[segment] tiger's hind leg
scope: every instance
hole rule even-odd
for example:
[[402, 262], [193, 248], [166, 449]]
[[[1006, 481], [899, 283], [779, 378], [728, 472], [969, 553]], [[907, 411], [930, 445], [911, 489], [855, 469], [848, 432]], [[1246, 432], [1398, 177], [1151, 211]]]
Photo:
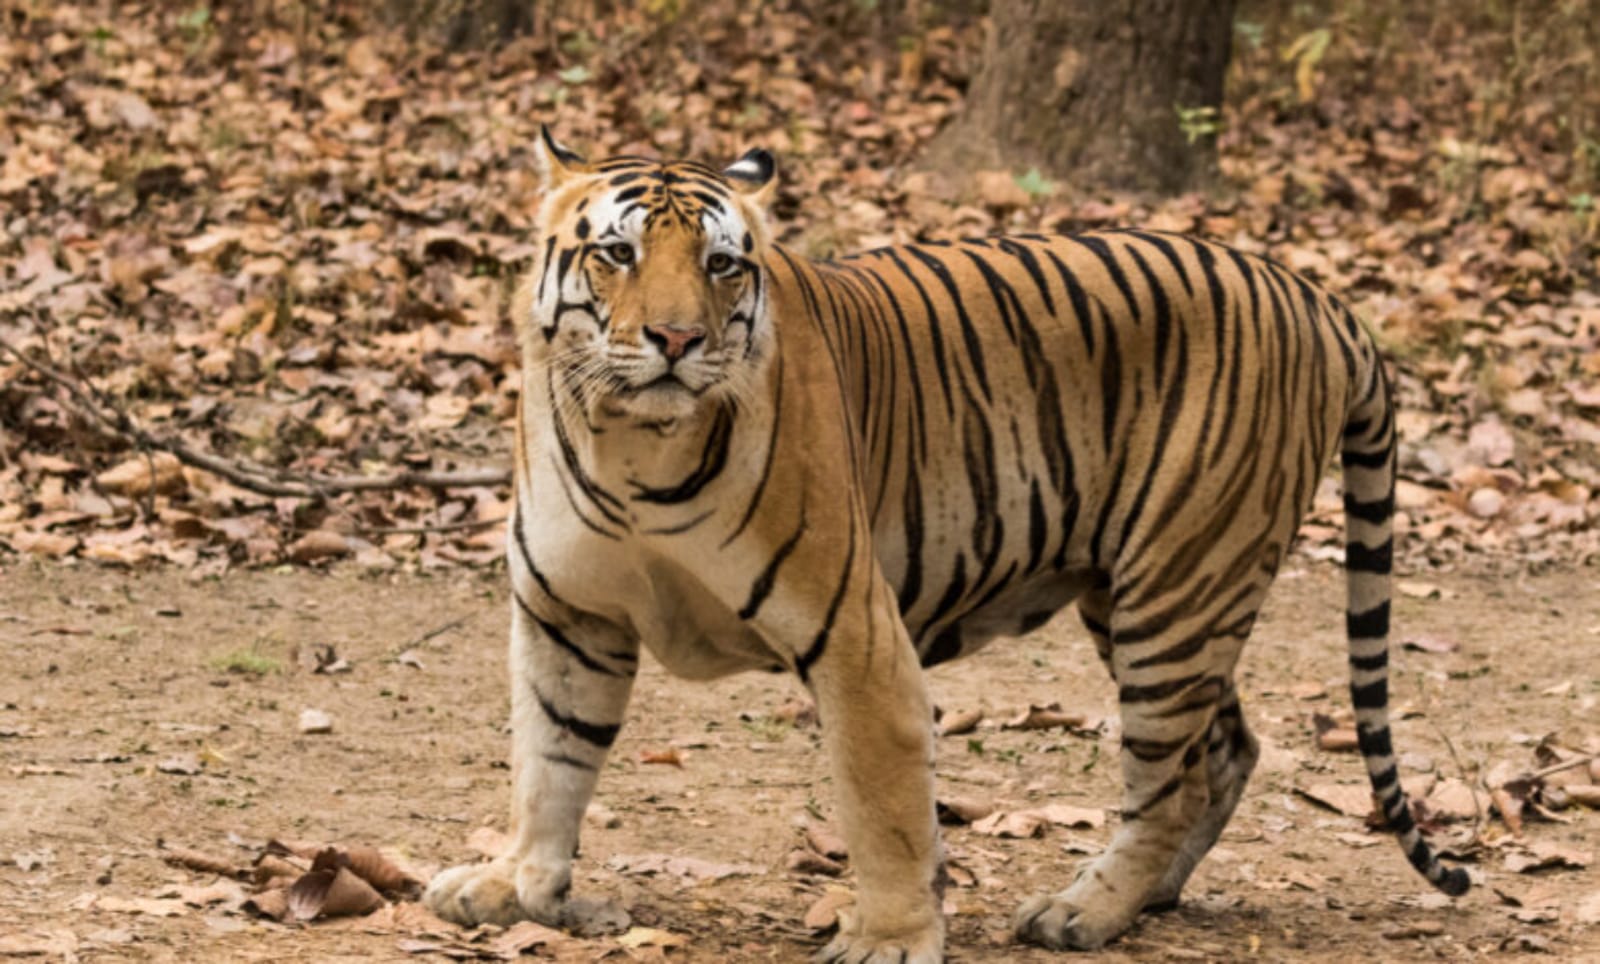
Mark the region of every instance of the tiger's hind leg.
[[1177, 710], [1151, 688], [1124, 684], [1122, 690], [1124, 793], [1121, 824], [1105, 852], [1083, 869], [1067, 890], [1026, 900], [1017, 914], [1016, 931], [1019, 939], [1057, 949], [1095, 950], [1122, 933], [1145, 906], [1211, 802], [1205, 756], [1207, 734], [1219, 689], [1216, 679], [1203, 675], [1182, 681], [1184, 690], [1176, 693]]
[[1184, 611], [1203, 616], [1188, 620], [1171, 615], [1171, 596], [1149, 605], [1124, 603], [1114, 611], [1109, 593], [1085, 593], [1079, 611], [1118, 684], [1123, 726], [1121, 759], [1124, 777], [1123, 821], [1106, 851], [1063, 892], [1034, 898], [1022, 906], [1016, 922], [1018, 938], [1054, 948], [1094, 949], [1120, 934], [1145, 907], [1173, 900], [1196, 865], [1215, 842], [1238, 800], [1257, 753], [1255, 740], [1244, 727], [1232, 681], [1233, 668], [1266, 586], [1261, 585], [1227, 597], [1219, 591], [1189, 602]]
[[1230, 682], [1207, 733], [1205, 754], [1209, 793], [1208, 807], [1183, 843], [1161, 882], [1147, 901], [1144, 910], [1157, 913], [1177, 906], [1182, 889], [1189, 877], [1220, 836], [1236, 808], [1260, 754], [1260, 744], [1244, 720], [1236, 688]]

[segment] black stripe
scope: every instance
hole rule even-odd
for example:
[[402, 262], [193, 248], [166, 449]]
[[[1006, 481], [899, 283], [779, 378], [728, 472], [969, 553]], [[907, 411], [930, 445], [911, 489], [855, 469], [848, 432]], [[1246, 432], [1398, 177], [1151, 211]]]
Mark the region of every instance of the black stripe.
[[550, 762], [593, 772], [598, 770], [597, 766], [566, 754], [550, 752], [545, 752], [541, 754], [544, 759]]
[[733, 418], [726, 408], [719, 408], [697, 465], [691, 473], [675, 486], [668, 488], [653, 488], [633, 483], [637, 491], [633, 500], [660, 504], [676, 504], [688, 501], [698, 495], [703, 488], [718, 477], [726, 465], [732, 434]]
[[966, 350], [966, 356], [970, 364], [982, 395], [986, 401], [992, 401], [993, 397], [987, 374], [981, 341], [966, 309], [961, 292], [948, 266], [941, 260], [920, 250], [917, 246], [907, 246], [904, 251], [920, 261], [939, 279], [956, 312]]
[[[1389, 634], [1390, 624], [1390, 600], [1385, 601], [1364, 612], [1347, 612], [1347, 635], [1352, 638], [1372, 639], [1385, 637]], [[1356, 661], [1352, 656], [1352, 665]]]
[[1341, 454], [1341, 462], [1344, 467], [1348, 468], [1353, 466], [1372, 469], [1383, 468], [1388, 464], [1391, 452], [1389, 446], [1377, 450], [1362, 452], [1345, 449]]
[[1091, 321], [1088, 296], [1076, 277], [1053, 250], [1046, 249], [1045, 253], [1054, 266], [1071, 302], [1088, 357], [1092, 359], [1095, 355], [1096, 345], [1094, 331]]
[[1185, 693], [1208, 680], [1204, 673], [1199, 673], [1151, 684], [1124, 684], [1119, 689], [1119, 702], [1124, 704], [1165, 700]]
[[1392, 571], [1393, 543], [1392, 537], [1378, 547], [1369, 547], [1357, 541], [1350, 541], [1346, 547], [1346, 571], [1383, 575], [1388, 575]]
[[632, 673], [619, 671], [601, 664], [570, 639], [557, 627], [536, 615], [529, 604], [520, 595], [513, 590], [513, 598], [526, 617], [533, 621], [548, 638], [587, 669], [600, 674], [617, 677], [628, 676]]
[[1380, 524], [1389, 521], [1394, 513], [1395, 502], [1392, 493], [1378, 500], [1362, 501], [1356, 498], [1352, 493], [1346, 492], [1344, 496], [1344, 508], [1347, 518], [1355, 518], [1369, 523]]
[[777, 355], [773, 377], [775, 382], [771, 432], [768, 441], [768, 451], [760, 477], [739, 523], [727, 538], [720, 544], [724, 549], [741, 534], [753, 518], [760, 504], [772, 472], [773, 463], [778, 449], [779, 434], [781, 426], [784, 374], [783, 353]]
[[534, 564], [526, 539], [523, 527], [523, 514], [519, 508], [513, 510], [512, 525], [513, 537], [525, 567], [545, 595], [558, 603], [562, 603], [561, 599], [554, 594], [546, 578]]
[[653, 535], [671, 535], [680, 534], [692, 530], [712, 515], [717, 510], [714, 506], [682, 522], [667, 526], [642, 530], [644, 534]]
[[1171, 740], [1156, 740], [1135, 738], [1124, 735], [1122, 739], [1122, 748], [1136, 758], [1147, 763], [1166, 759], [1183, 750], [1190, 745], [1190, 739], [1186, 736]]
[[601, 749], [609, 748], [614, 742], [620, 731], [620, 724], [609, 725], [589, 723], [575, 716], [571, 716], [560, 713], [546, 698], [535, 689], [534, 694], [542, 710], [551, 721], [581, 739]]
[[781, 545], [753, 584], [746, 602], [737, 613], [742, 620], [749, 620], [755, 615], [773, 587], [777, 571], [786, 558], [793, 552], [805, 531], [806, 524], [804, 512], [802, 508], [800, 521], [793, 535]]
[[904, 484], [902, 509], [906, 567], [897, 596], [897, 604], [902, 617], [906, 616], [919, 597], [922, 587], [922, 551], [924, 535], [922, 492], [916, 460], [907, 458], [906, 465], [907, 476]]
[[851, 512], [847, 556], [839, 582], [821, 628], [808, 649], [798, 657], [796, 664], [797, 673], [803, 682], [808, 681], [810, 667], [821, 657], [831, 634], [838, 610], [851, 574], [856, 548], [856, 532], [855, 515]]
[[1387, 679], [1380, 679], [1364, 685], [1351, 684], [1352, 699], [1355, 709], [1377, 709], [1387, 707]]
[[1365, 657], [1350, 656], [1349, 661], [1350, 665], [1353, 670], [1365, 672], [1371, 672], [1384, 669], [1388, 666], [1388, 651], [1386, 649], [1374, 655]]
[[[1387, 725], [1374, 729], [1368, 729], [1358, 725], [1357, 730], [1358, 744], [1362, 756], [1367, 758], [1393, 756], [1393, 751], [1391, 731]], [[1386, 704], [1386, 693], [1378, 705], [1380, 708]], [[1375, 685], [1382, 687], [1385, 683], [1381, 682]]]

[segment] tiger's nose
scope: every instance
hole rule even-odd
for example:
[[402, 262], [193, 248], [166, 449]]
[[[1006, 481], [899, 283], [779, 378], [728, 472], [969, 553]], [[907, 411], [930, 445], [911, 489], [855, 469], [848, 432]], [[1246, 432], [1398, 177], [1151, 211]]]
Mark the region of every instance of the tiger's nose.
[[695, 345], [705, 340], [707, 332], [701, 327], [684, 327], [670, 325], [647, 325], [643, 330], [646, 339], [655, 344], [670, 363], [681, 358]]

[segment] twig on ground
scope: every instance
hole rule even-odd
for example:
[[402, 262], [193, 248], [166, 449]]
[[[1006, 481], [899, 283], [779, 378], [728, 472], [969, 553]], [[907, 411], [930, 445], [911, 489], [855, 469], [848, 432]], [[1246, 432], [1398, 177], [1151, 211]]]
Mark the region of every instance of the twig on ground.
[[509, 517], [501, 516], [487, 519], [458, 521], [455, 522], [409, 526], [383, 526], [377, 527], [357, 526], [355, 532], [359, 535], [408, 535], [441, 533], [474, 529], [486, 528], [506, 522]]
[[325, 500], [330, 494], [365, 491], [387, 491], [408, 488], [445, 489], [509, 484], [510, 472], [503, 469], [483, 469], [452, 472], [402, 472], [379, 476], [336, 476], [287, 472], [230, 460], [195, 449], [184, 442], [151, 432], [91, 385], [89, 389], [51, 366], [31, 358], [5, 339], [0, 337], [0, 350], [73, 397], [77, 413], [138, 448], [165, 451], [186, 465], [214, 474], [241, 488], [267, 496]]
[[1540, 780], [1553, 774], [1585, 765], [1600, 757], [1600, 753], [1592, 753], [1582, 756], [1552, 764], [1529, 774], [1523, 778], [1532, 781]]

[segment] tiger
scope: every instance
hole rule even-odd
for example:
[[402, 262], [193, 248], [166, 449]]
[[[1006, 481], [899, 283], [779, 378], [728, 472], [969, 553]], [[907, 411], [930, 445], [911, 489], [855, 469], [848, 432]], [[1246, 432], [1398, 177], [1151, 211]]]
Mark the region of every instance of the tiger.
[[521, 362], [507, 554], [511, 588], [512, 845], [500, 858], [441, 871], [425, 891], [431, 910], [459, 923], [562, 922], [583, 815], [623, 721], [643, 646], [672, 674], [695, 681], [758, 668], [794, 673], [814, 698], [858, 896], [818, 961], [920, 964], [943, 960], [942, 853], [935, 812], [933, 716], [921, 669], [974, 653], [993, 638], [1031, 632], [1072, 602], [1117, 688], [1123, 784], [1119, 821], [1107, 847], [1061, 890], [1024, 901], [1014, 921], [1016, 938], [1056, 949], [1095, 950], [1125, 932], [1140, 913], [1170, 907], [1233, 813], [1261, 752], [1243, 714], [1234, 665], [1323, 475], [1337, 452], [1345, 488], [1348, 658], [1360, 749], [1378, 807], [1413, 867], [1447, 895], [1468, 890], [1465, 870], [1443, 866], [1421, 835], [1398, 777], [1386, 698], [1396, 450], [1395, 402], [1374, 337], [1336, 296], [1273, 261], [1192, 236], [1128, 229], [900, 244], [828, 261], [807, 259], [774, 239], [775, 158], [758, 147], [724, 168], [626, 155], [590, 163], [542, 127], [532, 153], [545, 190], [533, 225], [533, 261], [512, 302]]

